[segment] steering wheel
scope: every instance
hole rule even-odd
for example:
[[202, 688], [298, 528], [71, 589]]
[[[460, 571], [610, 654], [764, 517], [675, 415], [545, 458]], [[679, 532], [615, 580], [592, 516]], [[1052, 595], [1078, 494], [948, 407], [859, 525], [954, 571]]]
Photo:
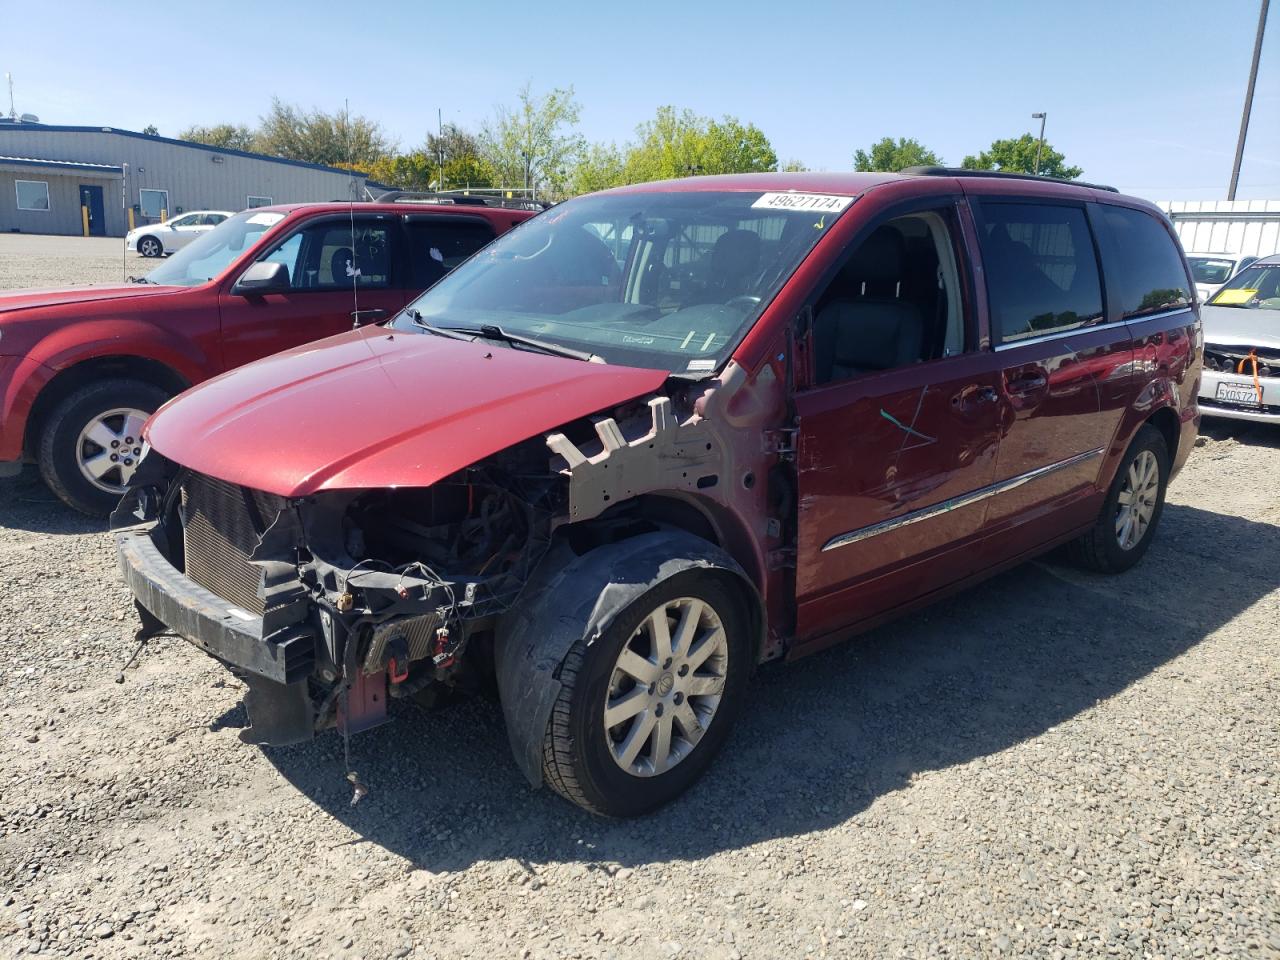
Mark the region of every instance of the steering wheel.
[[723, 306], [730, 307], [743, 307], [756, 305], [760, 303], [762, 299], [760, 296], [750, 295], [738, 295], [725, 302]]

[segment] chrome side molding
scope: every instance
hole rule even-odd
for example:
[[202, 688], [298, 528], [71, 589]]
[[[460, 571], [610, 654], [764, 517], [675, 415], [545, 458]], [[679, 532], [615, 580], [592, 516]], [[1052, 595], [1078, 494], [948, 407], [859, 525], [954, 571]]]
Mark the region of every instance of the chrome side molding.
[[936, 517], [1011, 490], [1052, 473], [1077, 465], [1101, 456], [1106, 451], [1104, 446], [1055, 462], [921, 509], [915, 510], [894, 518], [838, 535], [829, 540], [822, 548], [821, 553], [856, 543], [883, 533]]

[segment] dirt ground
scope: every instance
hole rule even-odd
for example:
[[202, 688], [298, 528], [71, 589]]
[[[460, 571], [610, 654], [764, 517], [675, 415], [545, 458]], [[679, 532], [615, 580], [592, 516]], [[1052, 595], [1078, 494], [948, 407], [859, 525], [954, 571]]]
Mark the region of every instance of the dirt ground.
[[[513, 765], [497, 704], [476, 699], [430, 715], [406, 704], [392, 723], [352, 740], [353, 761], [372, 793], [352, 808], [336, 735], [299, 748], [257, 748], [239, 742], [241, 685], [182, 640], [155, 641], [119, 685], [114, 678], [131, 649], [133, 616], [104, 527], [65, 510], [30, 473], [0, 486], [0, 956], [88, 957], [641, 958], [1280, 956], [1280, 429], [1207, 422], [1204, 436], [1172, 488], [1155, 545], [1137, 569], [1114, 579], [1085, 574], [1049, 560], [1031, 563], [842, 647], [756, 676], [749, 706], [720, 759], [686, 798], [637, 822], [603, 822], [526, 783]], [[0, 236], [0, 277], [112, 279], [106, 243], [55, 239], [34, 254]]]

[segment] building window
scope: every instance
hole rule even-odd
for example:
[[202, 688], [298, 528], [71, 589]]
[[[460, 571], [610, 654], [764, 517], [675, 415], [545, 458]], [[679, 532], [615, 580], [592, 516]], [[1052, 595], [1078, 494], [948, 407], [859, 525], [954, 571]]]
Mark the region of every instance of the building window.
[[39, 181], [16, 180], [15, 184], [17, 208], [20, 210], [49, 211], [50, 207], [49, 191], [47, 182]]
[[273, 198], [268, 196], [255, 196], [251, 195], [247, 197], [247, 204], [246, 209], [251, 209], [259, 207], [268, 206], [273, 204]]
[[139, 194], [140, 208], [142, 216], [152, 219], [164, 219], [168, 212], [168, 190], [152, 189], [140, 189]]

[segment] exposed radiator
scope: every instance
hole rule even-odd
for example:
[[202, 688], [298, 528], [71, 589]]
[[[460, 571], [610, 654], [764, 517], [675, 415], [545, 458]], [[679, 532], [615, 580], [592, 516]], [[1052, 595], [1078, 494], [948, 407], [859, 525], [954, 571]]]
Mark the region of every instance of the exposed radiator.
[[258, 545], [261, 535], [285, 505], [284, 498], [248, 489], [200, 474], [191, 474], [182, 484], [181, 499], [184, 529], [185, 572], [188, 577], [229, 602], [260, 617], [263, 613], [262, 570], [248, 559]]

